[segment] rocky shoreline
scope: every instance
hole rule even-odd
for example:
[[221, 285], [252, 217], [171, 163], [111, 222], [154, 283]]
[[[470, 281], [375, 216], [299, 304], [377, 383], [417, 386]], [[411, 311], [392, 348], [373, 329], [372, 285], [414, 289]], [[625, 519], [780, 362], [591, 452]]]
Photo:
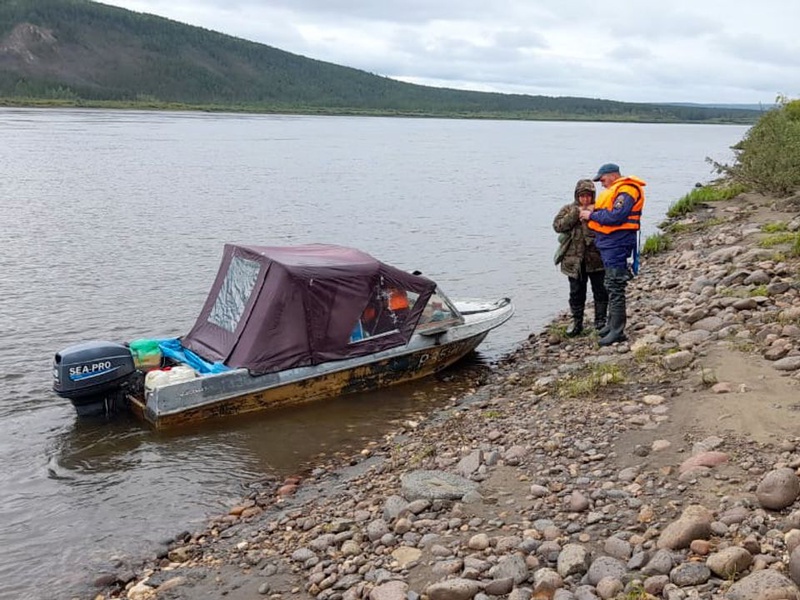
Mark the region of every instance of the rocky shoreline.
[[800, 301], [800, 259], [780, 248], [760, 248], [763, 223], [784, 222], [789, 231], [800, 231], [800, 197], [777, 201], [751, 193], [701, 208], [678, 224], [672, 249], [644, 260], [642, 272], [629, 287], [629, 342], [600, 350], [594, 333], [568, 340], [559, 321], [532, 337], [502, 362], [486, 383], [423, 423], [412, 423], [367, 447], [346, 466], [319, 467], [302, 479], [265, 481], [228, 514], [212, 519], [203, 531], [179, 534], [158, 556], [134, 567], [120, 563], [116, 572], [98, 576], [96, 599], [190, 598], [360, 600], [487, 600], [500, 595], [515, 600], [667, 599], [800, 600]]

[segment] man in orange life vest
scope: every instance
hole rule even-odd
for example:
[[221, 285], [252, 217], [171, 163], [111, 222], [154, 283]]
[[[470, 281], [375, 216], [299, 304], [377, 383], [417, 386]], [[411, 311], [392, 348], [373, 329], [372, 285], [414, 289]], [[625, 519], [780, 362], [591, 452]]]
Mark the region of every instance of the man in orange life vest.
[[604, 346], [627, 340], [624, 332], [626, 321], [626, 284], [633, 276], [628, 266], [628, 259], [633, 258], [634, 272], [638, 270], [638, 238], [641, 216], [645, 200], [644, 189], [646, 182], [634, 176], [621, 176], [619, 166], [609, 162], [600, 167], [593, 181], [599, 181], [605, 189], [598, 197], [593, 208], [580, 210], [580, 218], [588, 222], [588, 227], [596, 232], [595, 244], [599, 251], [606, 271], [605, 282], [609, 297], [609, 314], [606, 327], [600, 330], [599, 345]]

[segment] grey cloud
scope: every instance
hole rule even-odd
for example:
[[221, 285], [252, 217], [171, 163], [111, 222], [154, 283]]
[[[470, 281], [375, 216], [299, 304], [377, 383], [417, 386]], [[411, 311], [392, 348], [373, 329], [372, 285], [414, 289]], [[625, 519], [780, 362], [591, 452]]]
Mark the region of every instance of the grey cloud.
[[512, 2], [489, 3], [479, 0], [403, 0], [401, 4], [368, 0], [194, 0], [193, 5], [201, 7], [205, 6], [225, 10], [249, 10], [254, 12], [281, 9], [286, 10], [320, 19], [379, 21], [389, 21], [399, 23], [416, 23], [439, 20], [479, 19], [502, 10], [504, 4], [510, 6], [517, 3]]
[[623, 61], [634, 60], [638, 61], [645, 60], [653, 59], [653, 53], [648, 47], [631, 43], [624, 43], [618, 45], [608, 53], [608, 57]]
[[797, 55], [800, 54], [800, 45], [794, 39], [791, 44], [781, 39], [772, 39], [765, 37], [757, 32], [745, 35], [732, 35], [720, 36], [715, 43], [720, 52], [751, 63], [767, 63], [788, 66], [797, 66]]
[[408, 68], [407, 72], [397, 72], [393, 76], [405, 78], [413, 76], [437, 80], [443, 85], [451, 85], [455, 87], [463, 87], [460, 82], [469, 81], [481, 83], [483, 88], [494, 88], [499, 91], [510, 87], [512, 92], [532, 94], [545, 93], [539, 90], [548, 90], [549, 95], [566, 95], [566, 91], [558, 94], [551, 93], [560, 86], [570, 91], [588, 87], [587, 83], [598, 76], [597, 70], [575, 63], [568, 63], [544, 57], [523, 57], [516, 55], [508, 56], [506, 61], [475, 63], [427, 62], [423, 65], [397, 65], [398, 68]]
[[677, 11], [673, 12], [667, 9], [654, 15], [644, 10], [632, 19], [629, 31], [634, 35], [651, 43], [656, 41], [679, 44], [685, 39], [693, 40], [702, 36], [714, 35], [719, 31], [720, 27], [719, 21], [708, 17], [683, 11]]
[[547, 48], [548, 44], [544, 36], [537, 31], [530, 29], [506, 29], [496, 33], [493, 37], [496, 45], [517, 48]]

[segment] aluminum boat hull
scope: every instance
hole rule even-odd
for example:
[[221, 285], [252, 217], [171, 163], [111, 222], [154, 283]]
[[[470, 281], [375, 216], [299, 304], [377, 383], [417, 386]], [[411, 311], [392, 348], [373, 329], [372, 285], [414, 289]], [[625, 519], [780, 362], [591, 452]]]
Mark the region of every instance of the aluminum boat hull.
[[168, 385], [127, 397], [129, 409], [156, 429], [172, 428], [227, 416], [279, 408], [356, 392], [369, 391], [426, 377], [450, 366], [475, 349], [491, 330], [505, 323], [513, 315], [514, 307], [508, 298], [494, 302], [467, 301], [463, 305], [464, 323], [444, 328], [415, 333], [406, 345], [366, 356], [303, 367], [253, 377], [245, 368]]

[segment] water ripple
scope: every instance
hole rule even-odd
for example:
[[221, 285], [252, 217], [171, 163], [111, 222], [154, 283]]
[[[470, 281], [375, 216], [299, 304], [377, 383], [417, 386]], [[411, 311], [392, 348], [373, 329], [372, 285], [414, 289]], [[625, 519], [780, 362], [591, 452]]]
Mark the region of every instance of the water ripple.
[[[654, 228], [670, 203], [709, 176], [705, 155], [724, 161], [745, 127], [551, 123], [233, 115], [120, 111], [0, 109], [4, 132], [0, 152], [4, 186], [0, 235], [6, 242], [0, 260], [0, 458], [5, 468], [0, 473], [0, 581], [14, 598], [36, 598], [38, 590], [56, 588], [88, 597], [83, 585], [114, 556], [146, 552], [190, 523], [222, 510], [242, 493], [242, 482], [297, 472], [326, 452], [358, 448], [400, 419], [421, 416], [456, 393], [458, 382], [428, 381], [383, 392], [379, 404], [369, 394], [257, 418], [233, 419], [172, 434], [152, 432], [131, 419], [102, 423], [79, 423], [69, 402], [51, 394], [53, 352], [90, 338], [117, 341], [187, 333], [206, 298], [225, 242], [264, 244], [328, 242], [357, 246], [402, 268], [423, 270], [453, 296], [513, 297], [518, 315], [483, 343], [479, 362], [490, 363], [566, 306], [567, 282], [550, 262], [555, 243], [550, 220], [560, 206], [571, 199], [574, 182], [611, 158], [649, 181], [645, 227]], [[609, 157], [609, 141], [621, 137], [648, 141], [630, 148], [617, 144]]]

